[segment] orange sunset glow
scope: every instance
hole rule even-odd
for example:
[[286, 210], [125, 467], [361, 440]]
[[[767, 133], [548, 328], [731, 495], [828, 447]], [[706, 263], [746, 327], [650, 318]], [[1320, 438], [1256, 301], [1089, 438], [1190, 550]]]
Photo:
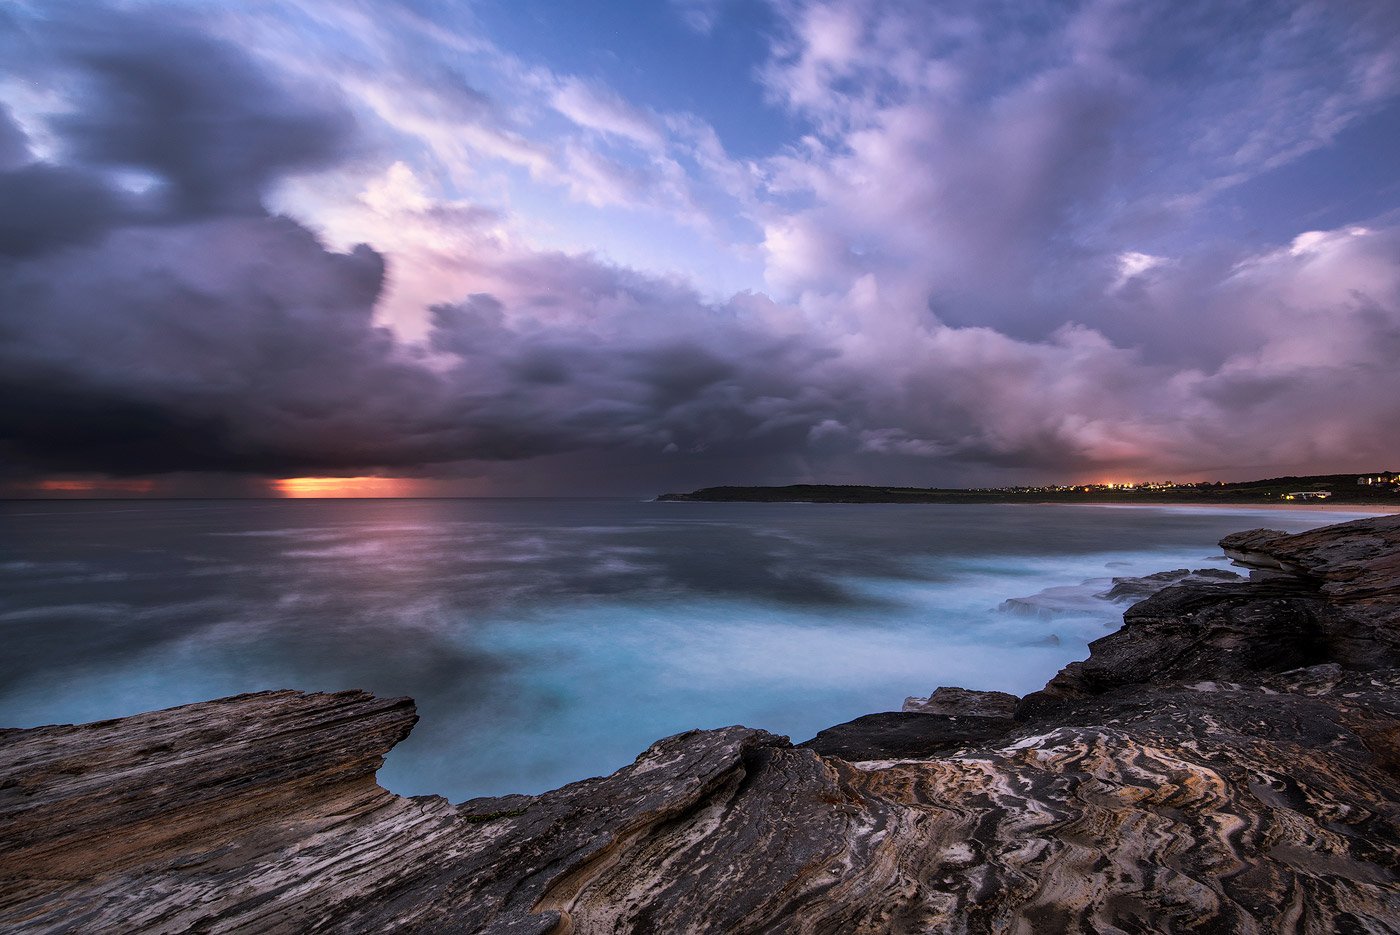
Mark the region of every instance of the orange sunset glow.
[[127, 480], [107, 479], [97, 480], [62, 478], [50, 478], [38, 482], [34, 485], [35, 489], [47, 493], [85, 493], [90, 494], [119, 493], [142, 494], [151, 492], [155, 484], [149, 480]]
[[412, 496], [411, 483], [400, 478], [369, 476], [354, 477], [308, 477], [284, 478], [273, 481], [272, 486], [282, 496], [288, 498], [369, 498]]

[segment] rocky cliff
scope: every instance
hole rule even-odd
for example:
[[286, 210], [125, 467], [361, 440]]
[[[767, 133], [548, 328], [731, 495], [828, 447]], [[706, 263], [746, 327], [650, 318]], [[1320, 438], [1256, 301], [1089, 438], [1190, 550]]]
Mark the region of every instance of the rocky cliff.
[[804, 745], [746, 727], [687, 733], [660, 741], [619, 772], [540, 795], [467, 801], [398, 797], [376, 786], [374, 771], [417, 719], [411, 701], [361, 694], [252, 694], [100, 723], [0, 732], [0, 929], [42, 932], [461, 932], [532, 933], [683, 932], [1398, 932], [1400, 921], [1400, 517], [1359, 521], [1294, 536], [1264, 530], [1228, 537], [1222, 546], [1257, 573], [1249, 583], [1193, 582], [1167, 588], [1128, 610], [1124, 626], [1026, 700], [940, 691], [917, 712], [891, 712], [832, 728]]

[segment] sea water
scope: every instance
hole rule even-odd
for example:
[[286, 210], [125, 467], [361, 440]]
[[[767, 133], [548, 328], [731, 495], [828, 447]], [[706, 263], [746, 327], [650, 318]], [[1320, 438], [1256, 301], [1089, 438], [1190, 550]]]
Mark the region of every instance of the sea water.
[[[242, 692], [279, 688], [325, 691], [353, 688], [415, 697], [422, 720], [381, 769], [380, 783], [403, 794], [439, 793], [455, 801], [478, 795], [540, 791], [624, 766], [655, 739], [690, 728], [745, 724], [804, 740], [823, 728], [945, 686], [1030, 692], [1120, 623], [1124, 605], [1097, 598], [1112, 578], [1182, 567], [1226, 567], [1215, 542], [1228, 532], [1261, 526], [1296, 531], [1355, 517], [1337, 512], [1073, 506], [656, 503], [612, 500], [229, 500], [219, 501], [0, 502], [0, 727], [83, 722]], [[1049, 591], [1040, 613], [1007, 613], [1002, 602]]]

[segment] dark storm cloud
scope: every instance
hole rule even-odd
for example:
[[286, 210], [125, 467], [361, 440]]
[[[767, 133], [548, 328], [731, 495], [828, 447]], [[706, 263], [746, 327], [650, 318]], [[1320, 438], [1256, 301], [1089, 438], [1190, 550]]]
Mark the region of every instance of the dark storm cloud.
[[43, 92], [64, 94], [72, 108], [46, 121], [53, 155], [46, 161], [35, 158], [25, 134], [8, 110], [0, 108], [0, 253], [27, 257], [70, 244], [89, 242], [119, 225], [156, 223], [194, 217], [263, 214], [262, 196], [269, 185], [289, 172], [321, 167], [345, 157], [354, 125], [347, 111], [329, 95], [303, 87], [291, 88], [268, 77], [241, 51], [209, 37], [171, 11], [119, 15], [95, 5], [54, 4], [44, 19], [16, 27], [0, 45], [10, 75]]
[[[510, 323], [503, 302], [485, 293], [434, 309], [430, 362], [372, 322], [385, 271], [382, 256], [365, 246], [344, 254], [327, 251], [307, 229], [284, 217], [232, 216], [193, 221], [155, 220], [115, 228], [89, 243], [72, 243], [9, 262], [0, 273], [0, 393], [16, 404], [0, 408], [0, 443], [9, 461], [40, 469], [138, 474], [173, 471], [249, 471], [270, 475], [372, 469], [406, 470], [461, 460], [511, 460], [593, 446], [699, 449], [716, 444], [774, 445], [774, 415], [790, 419], [805, 373], [818, 355], [800, 344], [736, 330], [730, 322], [707, 338], [678, 339], [648, 323], [678, 311], [713, 316], [692, 293], [605, 266], [537, 258], [519, 272], [532, 282], [528, 305], [573, 313], [574, 324]], [[635, 318], [601, 339], [590, 302], [627, 302]], [[798, 438], [820, 407], [809, 405]]]
[[121, 221], [134, 220], [142, 213], [132, 199], [115, 190], [103, 179], [85, 170], [36, 163], [7, 170], [0, 169], [0, 202], [5, 208], [0, 214], [0, 256], [27, 256], [40, 254], [61, 246], [91, 240]]
[[[458, 304], [433, 308], [432, 348], [456, 360], [441, 376], [454, 419], [462, 426], [491, 427], [496, 449], [474, 447], [472, 457], [514, 457], [598, 446], [698, 452], [712, 445], [741, 445], [751, 451], [770, 451], [792, 442], [791, 437], [779, 442], [775, 413], [800, 423], [799, 437], [819, 419], [823, 407], [801, 399], [818, 392], [815, 370], [832, 352], [742, 327], [664, 283], [648, 283], [633, 274], [600, 266], [586, 270], [594, 301], [624, 294], [635, 309], [607, 336], [598, 335], [588, 301], [573, 287], [550, 306], [583, 313], [575, 322], [556, 321], [548, 325], [508, 323], [508, 308], [494, 296], [477, 294]], [[704, 324], [657, 331], [654, 320], [683, 310], [689, 320], [711, 319], [711, 334], [703, 335]]]
[[98, 235], [120, 221], [132, 219], [142, 212], [134, 199], [114, 189], [107, 180], [87, 169], [43, 163], [34, 159], [25, 133], [4, 106], [0, 105], [0, 229], [0, 256], [21, 256], [36, 255], [65, 244], [79, 242]]
[[233, 468], [275, 470], [294, 450], [320, 461], [345, 463], [348, 448], [379, 457], [392, 453], [373, 449], [386, 430], [414, 429], [410, 407], [434, 381], [418, 367], [396, 361], [394, 341], [369, 321], [383, 276], [382, 258], [363, 246], [350, 254], [328, 253], [305, 229], [283, 218], [230, 218], [174, 225], [144, 225], [111, 231], [101, 242], [11, 264], [0, 277], [0, 330], [9, 338], [0, 349], [7, 398], [19, 402], [0, 413], [0, 435], [13, 450], [47, 465], [137, 473], [154, 470]]
[[52, 27], [59, 33], [52, 45], [58, 68], [68, 71], [81, 107], [53, 122], [72, 160], [93, 166], [126, 168], [151, 173], [161, 181], [170, 211], [189, 216], [261, 212], [261, 197], [268, 185], [289, 172], [321, 168], [343, 157], [354, 126], [348, 112], [329, 95], [306, 88], [291, 89], [270, 78], [241, 51], [202, 34], [192, 27], [152, 16], [117, 15], [84, 7], [78, 16], [64, 17]]
[[[458, 463], [547, 457], [567, 483], [570, 452], [604, 451], [635, 475], [675, 476], [677, 461], [707, 465], [698, 482], [744, 466], [738, 481], [781, 469], [787, 477], [844, 468], [918, 480], [931, 462], [1072, 472], [1103, 465], [1185, 464], [1246, 449], [1282, 460], [1332, 448], [1380, 454], [1387, 441], [1372, 428], [1394, 419], [1392, 350], [1400, 301], [1388, 256], [1395, 236], [1339, 234], [1265, 258], [1216, 293], [1237, 315], [1274, 329], [1281, 304], [1303, 310], [1261, 353], [1214, 374], [1166, 369], [1085, 329], [1065, 329], [1047, 344], [1022, 343], [988, 329], [925, 328], [839, 348], [835, 335], [742, 323], [734, 308], [708, 306], [677, 287], [597, 264], [551, 263], [545, 254], [523, 265], [515, 300], [482, 293], [436, 308], [425, 348], [405, 345], [372, 321], [385, 270], [381, 256], [365, 246], [344, 254], [326, 250], [309, 231], [284, 217], [238, 217], [118, 228], [96, 242], [9, 262], [0, 278], [0, 393], [15, 404], [0, 408], [0, 440], [7, 460], [40, 469], [138, 474], [169, 471], [243, 471], [274, 475], [382, 470], [412, 473]], [[1341, 289], [1317, 265], [1333, 264]]]
[[61, 82], [74, 107], [48, 122], [58, 147], [52, 161], [31, 160], [13, 119], [0, 120], [0, 139], [10, 157], [0, 179], [6, 210], [0, 222], [0, 250], [16, 258], [0, 266], [0, 379], [7, 404], [0, 412], [0, 444], [12, 459], [44, 468], [125, 472], [226, 469], [277, 472], [296, 462], [320, 466], [413, 462], [432, 429], [417, 416], [437, 388], [432, 374], [400, 360], [393, 338], [370, 322], [384, 275], [383, 258], [365, 246], [346, 254], [329, 253], [303, 226], [265, 214], [260, 197], [281, 176], [341, 158], [352, 143], [348, 114], [322, 96], [273, 81], [241, 51], [176, 22], [69, 6], [25, 36], [11, 65], [29, 80]]

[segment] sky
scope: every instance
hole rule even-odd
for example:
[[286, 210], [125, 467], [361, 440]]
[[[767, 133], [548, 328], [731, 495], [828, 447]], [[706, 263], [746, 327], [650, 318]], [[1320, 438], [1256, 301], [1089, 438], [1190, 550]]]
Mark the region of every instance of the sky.
[[957, 486], [1109, 480], [1224, 480], [1400, 466], [1400, 6], [1390, 0], [1054, 0], [824, 0], [662, 0], [581, 4], [540, 0], [176, 0], [0, 0], [0, 495], [644, 495], [717, 484], [822, 482]]

